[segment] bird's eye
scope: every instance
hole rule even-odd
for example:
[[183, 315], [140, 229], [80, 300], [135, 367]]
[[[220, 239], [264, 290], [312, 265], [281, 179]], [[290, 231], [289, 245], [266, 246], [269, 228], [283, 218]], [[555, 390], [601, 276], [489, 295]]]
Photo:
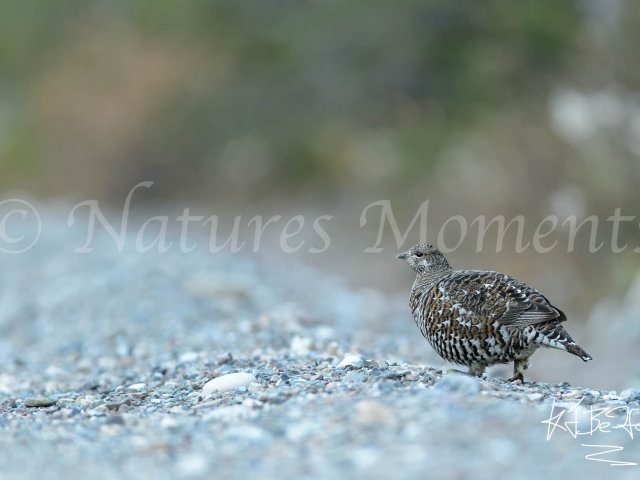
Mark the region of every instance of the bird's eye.
[[423, 255], [423, 253], [422, 252], [418, 252], [414, 255], [416, 255], [416, 257], [422, 257]]

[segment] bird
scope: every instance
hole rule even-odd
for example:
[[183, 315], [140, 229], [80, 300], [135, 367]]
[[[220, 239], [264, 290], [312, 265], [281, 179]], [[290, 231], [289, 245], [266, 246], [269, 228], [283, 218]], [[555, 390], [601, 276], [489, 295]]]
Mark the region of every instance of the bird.
[[416, 273], [416, 278], [412, 288], [409, 303], [415, 323], [436, 352], [446, 361], [467, 367], [469, 375], [481, 377], [489, 366], [514, 362], [514, 375], [507, 382], [524, 381], [524, 372], [530, 365], [529, 359], [539, 347], [553, 348], [563, 350], [579, 357], [586, 363], [593, 359], [573, 340], [562, 324], [568, 317], [536, 289], [510, 276], [498, 272], [474, 270], [454, 270], [441, 252], [433, 246], [422, 243], [396, 257], [405, 260]]

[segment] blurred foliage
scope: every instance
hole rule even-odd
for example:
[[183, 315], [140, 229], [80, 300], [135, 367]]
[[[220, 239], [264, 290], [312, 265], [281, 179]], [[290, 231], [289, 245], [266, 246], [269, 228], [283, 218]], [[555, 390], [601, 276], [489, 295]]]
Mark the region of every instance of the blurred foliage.
[[287, 190], [306, 189], [310, 183], [341, 188], [384, 184], [386, 188], [419, 181], [434, 171], [443, 151], [483, 119], [484, 114], [519, 101], [542, 100], [572, 54], [584, 25], [584, 16], [576, 2], [544, 0], [533, 2], [422, 1], [336, 0], [322, 1], [234, 0], [59, 1], [28, 0], [0, 5], [0, 162], [3, 172], [0, 188], [32, 187], [46, 195], [83, 191], [106, 195], [128, 189], [140, 177], [165, 182], [164, 193], [208, 191], [213, 184], [219, 193], [231, 187], [259, 196], [275, 186]]

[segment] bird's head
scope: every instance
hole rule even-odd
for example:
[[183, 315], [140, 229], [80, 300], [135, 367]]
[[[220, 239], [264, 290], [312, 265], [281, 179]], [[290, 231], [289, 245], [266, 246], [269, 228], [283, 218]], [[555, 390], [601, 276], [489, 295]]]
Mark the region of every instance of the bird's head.
[[418, 244], [406, 252], [397, 255], [397, 258], [405, 260], [414, 271], [419, 275], [431, 274], [435, 272], [451, 270], [450, 266], [443, 254], [436, 248], [427, 244]]

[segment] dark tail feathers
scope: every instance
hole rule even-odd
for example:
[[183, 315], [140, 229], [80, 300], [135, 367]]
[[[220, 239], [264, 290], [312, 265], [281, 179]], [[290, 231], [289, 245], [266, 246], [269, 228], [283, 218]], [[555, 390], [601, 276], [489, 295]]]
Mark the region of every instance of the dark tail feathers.
[[584, 350], [578, 345], [574, 342], [570, 342], [563, 344], [568, 352], [577, 356], [581, 358], [584, 362], [588, 362], [592, 360], [592, 357]]

